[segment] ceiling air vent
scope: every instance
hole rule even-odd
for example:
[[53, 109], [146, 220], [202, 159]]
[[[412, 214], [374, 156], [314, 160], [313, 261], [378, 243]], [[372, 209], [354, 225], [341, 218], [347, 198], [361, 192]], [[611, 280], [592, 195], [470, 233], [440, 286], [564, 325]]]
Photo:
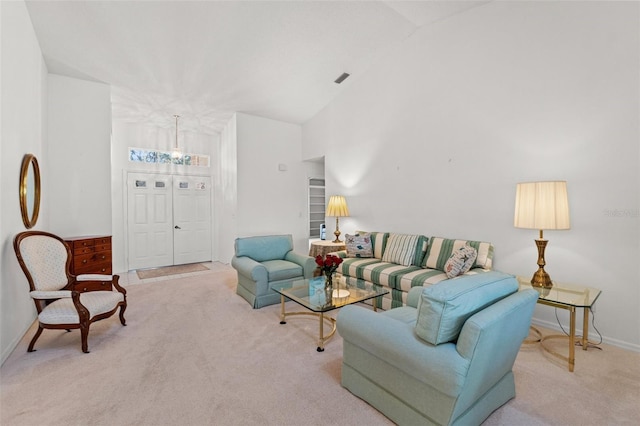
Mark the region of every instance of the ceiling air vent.
[[344, 80], [348, 78], [350, 74], [346, 73], [342, 73], [335, 81], [335, 83], [339, 84], [343, 82]]

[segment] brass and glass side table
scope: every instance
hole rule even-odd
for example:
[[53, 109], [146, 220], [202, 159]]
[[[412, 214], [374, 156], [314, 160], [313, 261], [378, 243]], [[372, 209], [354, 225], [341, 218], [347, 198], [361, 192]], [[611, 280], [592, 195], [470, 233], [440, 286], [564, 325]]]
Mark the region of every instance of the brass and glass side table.
[[[549, 289], [535, 288], [540, 294], [537, 303], [545, 305], [568, 310], [570, 314], [569, 336], [558, 334], [543, 336], [541, 332], [533, 326], [532, 329], [537, 336], [542, 348], [549, 353], [567, 362], [569, 371], [573, 373], [575, 365], [575, 346], [577, 341], [582, 346], [582, 350], [587, 350], [589, 344], [588, 340], [589, 320], [589, 312], [601, 294], [601, 290], [594, 288], [553, 282], [553, 287]], [[568, 339], [569, 349], [568, 356], [561, 354], [546, 346], [545, 342], [552, 339]], [[583, 331], [581, 338], [576, 338], [576, 311], [579, 307], [583, 309]], [[519, 286], [521, 290], [532, 288], [529, 278], [518, 277]]]

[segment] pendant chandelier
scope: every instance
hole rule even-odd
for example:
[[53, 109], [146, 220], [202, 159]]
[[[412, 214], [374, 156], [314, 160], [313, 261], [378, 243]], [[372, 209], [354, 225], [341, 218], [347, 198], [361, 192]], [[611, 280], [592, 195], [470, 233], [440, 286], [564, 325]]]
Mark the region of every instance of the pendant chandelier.
[[175, 147], [172, 149], [171, 154], [172, 159], [178, 159], [182, 157], [182, 153], [181, 150], [178, 145], [178, 120], [180, 116], [178, 115], [174, 115], [175, 120], [176, 124], [176, 132], [175, 143]]

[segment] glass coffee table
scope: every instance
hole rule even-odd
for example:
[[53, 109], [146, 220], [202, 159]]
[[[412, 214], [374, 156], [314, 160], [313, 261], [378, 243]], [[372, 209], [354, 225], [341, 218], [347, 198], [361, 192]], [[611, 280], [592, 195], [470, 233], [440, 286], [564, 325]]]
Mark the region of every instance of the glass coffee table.
[[[382, 296], [389, 293], [388, 289], [376, 285], [366, 284], [359, 286], [341, 284], [340, 289], [330, 293], [324, 291], [324, 277], [300, 280], [281, 284], [272, 285], [272, 289], [281, 295], [281, 307], [280, 324], [286, 324], [287, 316], [303, 315], [319, 316], [319, 334], [317, 352], [324, 352], [324, 343], [332, 337], [336, 330], [336, 320], [323, 314], [347, 305], [353, 304]], [[290, 299], [307, 309], [308, 311], [285, 312], [285, 305], [286, 299]], [[329, 334], [324, 334], [324, 324], [325, 320], [331, 327]], [[377, 310], [374, 302], [373, 309]]]

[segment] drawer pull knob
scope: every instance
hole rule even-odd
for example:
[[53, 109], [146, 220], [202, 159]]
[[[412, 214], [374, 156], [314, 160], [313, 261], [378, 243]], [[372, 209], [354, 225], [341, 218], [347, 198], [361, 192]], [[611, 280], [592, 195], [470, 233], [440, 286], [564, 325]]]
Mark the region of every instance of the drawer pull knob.
[[87, 260], [85, 259], [81, 262], [83, 263], [87, 263]]

